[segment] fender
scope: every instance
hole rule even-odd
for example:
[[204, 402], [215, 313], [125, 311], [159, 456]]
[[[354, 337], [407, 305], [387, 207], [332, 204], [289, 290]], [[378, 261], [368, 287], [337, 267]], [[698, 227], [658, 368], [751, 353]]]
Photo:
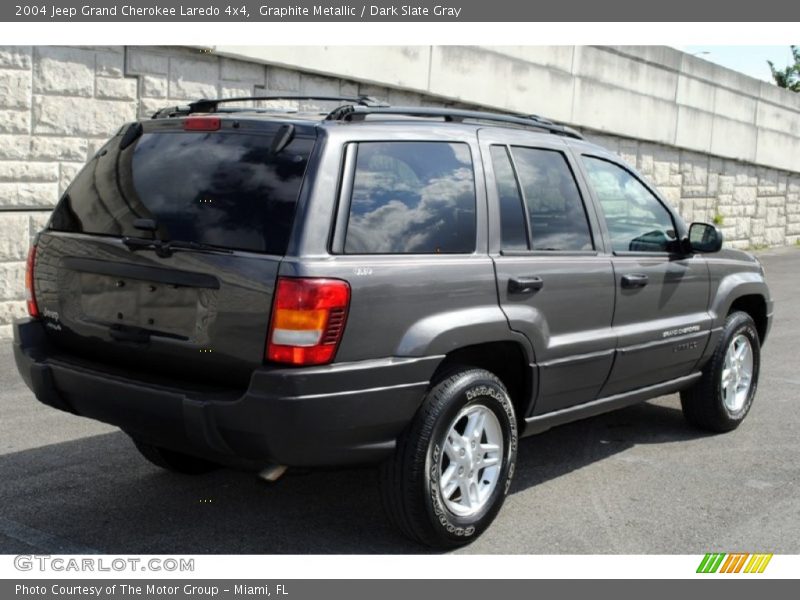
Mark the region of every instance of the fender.
[[713, 319], [713, 328], [722, 327], [732, 304], [737, 299], [747, 295], [758, 295], [764, 298], [767, 308], [767, 315], [771, 314], [772, 303], [768, 287], [762, 275], [757, 272], [745, 272], [732, 273], [723, 277], [720, 281], [711, 299], [709, 311]]
[[535, 363], [533, 349], [525, 336], [510, 329], [505, 315], [497, 304], [492, 304], [434, 314], [419, 320], [406, 330], [395, 351], [395, 356], [410, 356], [443, 355], [460, 348], [483, 343], [507, 341], [520, 343], [524, 349], [529, 364]]
[[738, 299], [745, 296], [756, 295], [761, 296], [766, 303], [768, 324], [772, 313], [772, 301], [768, 287], [761, 273], [754, 271], [742, 271], [732, 272], [722, 277], [715, 289], [714, 272], [712, 267], [712, 281], [711, 296], [709, 304], [709, 313], [712, 319], [710, 335], [704, 351], [695, 368], [702, 368], [707, 361], [713, 354], [721, 335], [725, 320], [733, 303]]

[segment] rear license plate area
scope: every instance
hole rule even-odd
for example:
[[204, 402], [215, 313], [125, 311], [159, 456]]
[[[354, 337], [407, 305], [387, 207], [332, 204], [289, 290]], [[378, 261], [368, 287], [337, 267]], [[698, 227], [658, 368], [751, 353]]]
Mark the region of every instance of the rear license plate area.
[[79, 275], [80, 287], [81, 311], [84, 320], [98, 323], [143, 329], [191, 339], [196, 332], [198, 299], [199, 288], [160, 282], [152, 282], [129, 278], [84, 272]]

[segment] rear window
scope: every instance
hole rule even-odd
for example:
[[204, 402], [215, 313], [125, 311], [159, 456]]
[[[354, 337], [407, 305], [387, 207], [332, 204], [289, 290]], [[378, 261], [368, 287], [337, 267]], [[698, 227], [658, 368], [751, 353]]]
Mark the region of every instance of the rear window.
[[286, 147], [276, 154], [270, 149], [275, 132], [263, 133], [163, 131], [143, 134], [136, 143], [119, 151], [120, 137], [111, 140], [95, 159], [89, 162], [72, 183], [53, 214], [50, 229], [102, 235], [148, 237], [149, 233], [134, 229], [134, 219], [145, 218], [155, 220], [159, 227], [158, 236], [162, 239], [196, 242], [234, 249], [284, 255], [287, 247], [300, 188], [314, 139], [296, 135]]
[[463, 143], [429, 142], [367, 142], [358, 144], [356, 164], [344, 250], [349, 254], [469, 253], [475, 251], [476, 217], [476, 201], [472, 159], [469, 146]]

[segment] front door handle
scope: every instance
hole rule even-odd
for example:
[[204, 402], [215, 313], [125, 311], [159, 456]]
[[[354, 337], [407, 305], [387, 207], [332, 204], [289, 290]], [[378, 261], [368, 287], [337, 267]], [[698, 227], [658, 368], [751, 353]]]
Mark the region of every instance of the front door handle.
[[621, 280], [621, 284], [622, 288], [629, 289], [643, 288], [647, 285], [648, 281], [648, 276], [644, 274], [627, 274], [622, 276]]
[[511, 278], [508, 282], [508, 293], [531, 293], [542, 289], [543, 285], [543, 280], [537, 276], [532, 276], [528, 277]]

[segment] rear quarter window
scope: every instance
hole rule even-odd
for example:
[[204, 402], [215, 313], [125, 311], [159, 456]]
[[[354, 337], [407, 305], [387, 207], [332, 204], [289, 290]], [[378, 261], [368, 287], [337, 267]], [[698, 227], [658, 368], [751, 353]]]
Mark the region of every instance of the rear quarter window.
[[476, 218], [476, 197], [472, 158], [469, 146], [464, 143], [430, 142], [366, 142], [358, 144], [355, 170], [344, 249], [347, 254], [471, 253], [475, 250]]

